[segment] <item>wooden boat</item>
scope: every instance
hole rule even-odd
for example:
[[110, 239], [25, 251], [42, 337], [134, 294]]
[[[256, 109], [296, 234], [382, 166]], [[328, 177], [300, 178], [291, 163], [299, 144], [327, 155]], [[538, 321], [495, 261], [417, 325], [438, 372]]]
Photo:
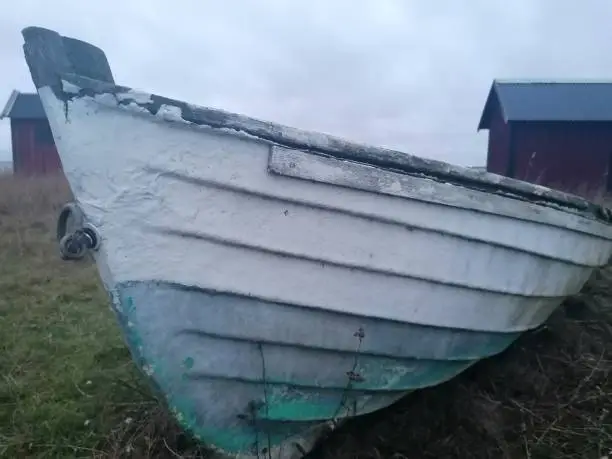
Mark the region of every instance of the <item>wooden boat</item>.
[[480, 359], [500, 353], [522, 333], [541, 325], [565, 297], [579, 291], [594, 269], [606, 264], [612, 252], [612, 214], [608, 209], [561, 192], [499, 176], [262, 121], [212, 108], [205, 108], [116, 85], [103, 50], [46, 29], [30, 27], [23, 31], [25, 56], [51, 126], [64, 169], [76, 199], [60, 216], [58, 240], [65, 258], [79, 258], [91, 252], [135, 361], [164, 395], [179, 421], [204, 442], [231, 456], [297, 458], [338, 421], [388, 406], [410, 391], [447, 381]]

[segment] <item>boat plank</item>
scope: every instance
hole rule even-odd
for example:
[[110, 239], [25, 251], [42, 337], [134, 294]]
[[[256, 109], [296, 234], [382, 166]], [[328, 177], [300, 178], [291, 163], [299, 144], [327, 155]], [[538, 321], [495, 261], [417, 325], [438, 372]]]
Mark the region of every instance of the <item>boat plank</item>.
[[432, 180], [425, 176], [409, 175], [355, 162], [278, 146], [271, 146], [268, 167], [271, 172], [279, 175], [332, 185], [444, 205], [481, 213], [487, 213], [556, 226], [567, 227], [570, 222], [577, 224], [576, 229], [590, 231], [601, 234], [598, 230], [603, 230], [603, 234], [608, 234], [609, 227], [590, 220], [586, 220], [577, 213], [571, 218], [555, 209], [509, 199], [501, 195], [458, 187], [451, 184]]

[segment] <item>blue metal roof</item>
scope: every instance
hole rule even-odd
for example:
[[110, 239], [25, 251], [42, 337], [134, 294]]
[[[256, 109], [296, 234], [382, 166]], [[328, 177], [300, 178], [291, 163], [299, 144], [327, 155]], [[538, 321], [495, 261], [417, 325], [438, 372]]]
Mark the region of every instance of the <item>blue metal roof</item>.
[[0, 114], [0, 118], [7, 117], [13, 119], [47, 119], [39, 96], [35, 93], [21, 93], [17, 91], [13, 91], [4, 109]]
[[505, 121], [556, 121], [579, 122], [589, 121], [612, 122], [612, 82], [553, 82], [531, 81], [503, 81], [495, 80], [491, 88], [481, 118], [478, 129], [488, 129], [495, 99], [499, 102], [499, 106]]

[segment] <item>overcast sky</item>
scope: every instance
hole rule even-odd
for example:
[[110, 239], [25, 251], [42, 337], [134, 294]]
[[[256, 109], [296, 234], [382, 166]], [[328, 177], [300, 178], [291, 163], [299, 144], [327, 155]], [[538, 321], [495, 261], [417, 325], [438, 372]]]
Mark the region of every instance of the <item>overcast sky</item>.
[[[37, 24], [91, 42], [105, 50], [118, 83], [202, 105], [217, 107], [307, 129], [314, 129], [365, 142], [464, 165], [484, 165], [486, 150], [486, 132], [477, 133], [476, 127], [493, 78], [612, 79], [612, 0], [463, 0], [131, 0], [127, 1], [17, 0], [0, 14], [0, 106], [14, 88], [27, 92], [34, 89], [22, 54], [21, 28]], [[10, 135], [7, 121], [0, 123], [0, 161], [10, 154]]]

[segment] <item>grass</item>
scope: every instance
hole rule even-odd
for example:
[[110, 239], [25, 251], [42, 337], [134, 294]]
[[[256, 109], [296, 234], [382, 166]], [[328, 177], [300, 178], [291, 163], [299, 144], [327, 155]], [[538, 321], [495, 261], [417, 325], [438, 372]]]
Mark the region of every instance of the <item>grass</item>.
[[6, 177], [0, 178], [0, 342], [0, 457], [105, 457], [149, 457], [163, 455], [174, 447], [184, 450], [191, 446], [152, 395], [133, 364], [119, 334], [92, 263], [70, 263], [60, 261], [54, 239], [54, 224], [61, 205], [71, 198], [66, 183], [58, 178], [31, 180]]
[[[70, 198], [65, 182], [57, 178], [30, 180], [4, 176], [0, 182], [0, 457], [17, 458], [93, 457], [97, 458], [206, 457], [205, 451], [183, 433], [137, 372], [121, 339], [92, 264], [61, 262], [52, 234], [59, 207]], [[612, 268], [597, 272], [581, 294], [567, 301], [546, 326], [523, 337], [505, 353], [481, 363], [449, 383], [413, 394], [387, 410], [347, 423], [310, 455], [320, 459], [377, 458], [603, 458], [612, 451]]]

